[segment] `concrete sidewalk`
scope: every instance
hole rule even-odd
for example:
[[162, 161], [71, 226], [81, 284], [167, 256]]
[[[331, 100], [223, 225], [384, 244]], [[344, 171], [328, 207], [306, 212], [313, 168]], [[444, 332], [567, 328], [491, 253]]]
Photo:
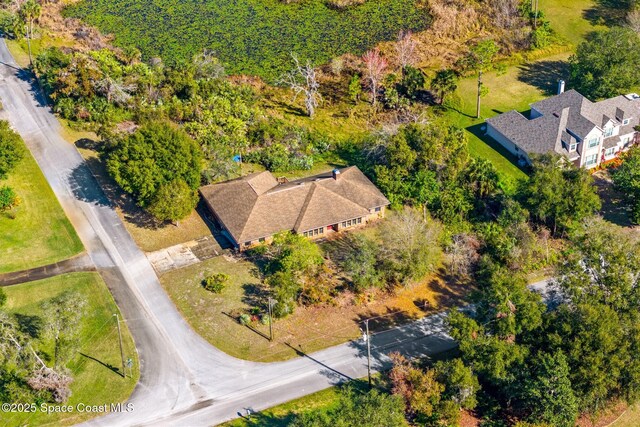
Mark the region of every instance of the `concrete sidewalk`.
[[52, 277], [62, 274], [76, 272], [97, 271], [89, 256], [85, 253], [79, 255], [69, 259], [37, 268], [10, 273], [0, 274], [0, 287], [4, 287]]

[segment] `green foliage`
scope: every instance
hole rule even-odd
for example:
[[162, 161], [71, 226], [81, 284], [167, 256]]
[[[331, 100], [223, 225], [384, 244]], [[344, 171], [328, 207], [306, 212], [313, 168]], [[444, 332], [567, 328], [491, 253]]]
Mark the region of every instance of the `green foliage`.
[[465, 365], [461, 359], [457, 358], [438, 362], [434, 366], [439, 382], [445, 386], [441, 397], [445, 400], [449, 400], [457, 404], [459, 408], [470, 410], [475, 408], [477, 404], [476, 394], [480, 388], [478, 380], [471, 369]]
[[361, 54], [383, 40], [393, 40], [400, 30], [418, 30], [426, 28], [431, 19], [426, 10], [417, 8], [413, 0], [386, 0], [365, 3], [356, 7], [339, 10], [328, 5], [322, 0], [314, 0], [289, 4], [276, 0], [245, 0], [238, 2], [204, 2], [165, 0], [150, 5], [147, 0], [99, 0], [81, 2], [66, 9], [65, 16], [76, 16], [98, 27], [106, 33], [116, 34], [116, 43], [123, 46], [133, 45], [141, 49], [144, 58], [161, 57], [169, 64], [188, 60], [206, 48], [216, 52], [231, 74], [259, 75], [273, 81], [287, 70], [292, 52], [317, 64], [328, 62], [332, 58], [345, 53]]
[[360, 75], [354, 74], [351, 78], [349, 82], [348, 91], [349, 97], [353, 103], [357, 103], [360, 99], [363, 93], [362, 88], [362, 83]]
[[291, 424], [292, 427], [348, 427], [352, 426], [371, 427], [404, 427], [409, 426], [404, 416], [404, 404], [399, 396], [392, 396], [374, 389], [366, 393], [359, 394], [348, 388], [344, 388], [341, 392], [338, 404], [328, 411], [320, 410], [302, 414], [296, 417]]
[[11, 129], [9, 123], [3, 119], [0, 123], [0, 180], [5, 179], [8, 173], [15, 168], [24, 155], [22, 145], [22, 141], [19, 135]]
[[450, 69], [444, 69], [436, 72], [436, 73], [430, 84], [433, 91], [437, 94], [440, 104], [443, 104], [447, 95], [454, 93], [456, 90], [459, 77], [458, 73], [454, 70]]
[[640, 150], [636, 148], [632, 148], [629, 152], [624, 155], [622, 164], [617, 168], [613, 170], [612, 176], [615, 187], [624, 197], [629, 205], [631, 205], [631, 219], [636, 224], [640, 223]]
[[0, 288], [0, 308], [1, 308], [5, 305], [7, 297], [4, 291]]
[[610, 307], [620, 314], [635, 314], [640, 303], [640, 242], [628, 233], [601, 219], [595, 218], [582, 222], [572, 235], [573, 246], [567, 255], [559, 282], [563, 289], [574, 303], [602, 304]]
[[106, 152], [107, 159], [106, 163], [108, 171], [123, 189], [134, 196], [140, 206], [146, 207], [154, 201], [161, 187], [174, 181], [183, 180], [191, 190], [197, 189], [200, 183], [200, 175], [202, 156], [199, 148], [192, 139], [182, 131], [176, 129], [164, 122], [154, 122], [142, 126], [132, 134], [116, 138]]
[[20, 204], [20, 200], [15, 192], [11, 187], [7, 186], [0, 186], [0, 212], [4, 212], [10, 210]]
[[607, 30], [596, 31], [590, 38], [579, 45], [575, 54], [569, 58], [570, 66], [570, 81], [576, 90], [592, 100], [613, 97], [626, 92], [640, 83], [640, 75], [637, 71], [637, 65], [640, 61], [640, 36], [628, 28], [614, 27]]
[[324, 135], [312, 132], [302, 127], [286, 124], [278, 119], [257, 122], [249, 131], [250, 146], [249, 151], [245, 156], [246, 161], [262, 164], [268, 170], [276, 172], [284, 172], [294, 170], [307, 170], [312, 168], [316, 157], [325, 153], [331, 146], [330, 140]]
[[383, 284], [381, 272], [379, 270], [379, 260], [380, 250], [378, 245], [374, 241], [359, 233], [348, 233], [341, 238], [330, 242], [328, 250], [332, 260], [349, 276], [353, 288], [356, 292], [360, 292], [372, 287], [376, 287]]
[[197, 192], [191, 188], [184, 180], [179, 179], [174, 181], [160, 185], [158, 190], [148, 207], [148, 211], [158, 220], [175, 222], [190, 215], [197, 204], [199, 199]]
[[244, 326], [249, 325], [251, 322], [251, 318], [248, 314], [244, 313], [240, 315], [238, 319], [239, 323]]
[[380, 236], [382, 241], [381, 258], [383, 266], [383, 270], [388, 282], [392, 284], [405, 284], [422, 279], [430, 272], [434, 271], [441, 260], [442, 252], [441, 246], [442, 226], [436, 221], [429, 218], [424, 218], [416, 211], [412, 209], [405, 209], [390, 218], [380, 226]]
[[567, 359], [561, 351], [554, 354], [542, 353], [532, 363], [532, 375], [525, 387], [525, 400], [530, 412], [528, 419], [532, 422], [540, 422], [559, 427], [574, 427], [578, 413], [578, 406], [570, 378], [570, 369]]
[[85, 314], [86, 300], [81, 294], [71, 291], [66, 291], [51, 299], [43, 302], [41, 307], [44, 314], [45, 323], [43, 329], [46, 336], [53, 340], [54, 346], [54, 355], [53, 359], [56, 367], [63, 367], [73, 354], [79, 344], [78, 340], [79, 336], [81, 321]]
[[266, 282], [272, 289], [276, 303], [273, 309], [274, 317], [284, 317], [293, 312], [304, 282], [316, 276], [318, 272], [318, 267], [322, 265], [324, 261], [319, 247], [313, 242], [301, 235], [290, 232], [276, 234], [266, 256], [268, 261], [265, 270], [267, 276]]
[[592, 178], [586, 170], [566, 163], [558, 155], [543, 155], [534, 161], [533, 172], [528, 183], [520, 191], [525, 204], [534, 218], [550, 227], [555, 235], [558, 231], [565, 232], [571, 228], [575, 221], [593, 215], [600, 207], [600, 200], [597, 194]]
[[475, 395], [479, 388], [477, 379], [469, 368], [465, 367], [463, 363], [458, 359], [437, 363], [433, 369], [422, 369], [414, 364], [398, 353], [391, 353], [390, 357], [393, 363], [393, 367], [389, 372], [389, 378], [392, 388], [392, 393], [404, 400], [410, 417], [415, 418], [419, 425], [431, 426], [446, 425], [458, 425], [460, 417], [460, 408], [472, 409], [476, 404]]
[[209, 275], [203, 280], [202, 284], [205, 289], [212, 292], [217, 294], [221, 293], [224, 289], [230, 277], [224, 273], [215, 273], [210, 275]]
[[411, 99], [415, 99], [418, 95], [419, 91], [423, 89], [425, 84], [426, 80], [424, 73], [419, 69], [410, 66], [406, 66], [403, 70], [402, 79], [400, 83], [401, 93], [405, 96]]

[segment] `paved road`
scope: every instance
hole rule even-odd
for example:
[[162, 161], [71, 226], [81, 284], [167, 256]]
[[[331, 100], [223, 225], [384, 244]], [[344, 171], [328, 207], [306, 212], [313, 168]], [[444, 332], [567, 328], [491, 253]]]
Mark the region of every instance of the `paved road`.
[[0, 274], [0, 287], [8, 286], [53, 277], [62, 274], [74, 272], [95, 271], [95, 267], [88, 254], [82, 254], [71, 258], [51, 264], [26, 270]]
[[[86, 423], [99, 426], [160, 425], [213, 425], [235, 417], [247, 408], [260, 410], [320, 390], [349, 378], [366, 376], [366, 359], [363, 343], [348, 343], [285, 362], [262, 364], [235, 359], [211, 346], [189, 328], [163, 290], [153, 269], [144, 255], [137, 247], [74, 146], [61, 138], [59, 123], [18, 68], [1, 39], [0, 44], [0, 98], [4, 107], [2, 114], [23, 137], [78, 233], [91, 259], [110, 289], [132, 333], [140, 356], [141, 379], [130, 399], [136, 409], [130, 413], [113, 413]], [[386, 366], [388, 353], [397, 350], [412, 356], [430, 355], [452, 348], [455, 344], [445, 331], [444, 315], [440, 314], [374, 336], [371, 340], [374, 370]]]
[[[259, 410], [325, 388], [342, 380], [367, 375], [362, 344], [346, 344], [286, 362], [269, 364], [254, 363], [233, 358], [211, 346], [189, 328], [163, 290], [154, 271], [145, 256], [137, 247], [74, 146], [61, 138], [59, 123], [23, 73], [16, 65], [2, 40], [0, 44], [0, 96], [4, 109], [2, 114], [23, 137], [79, 235], [90, 257], [110, 289], [134, 337], [141, 361], [141, 379], [130, 399], [136, 409], [131, 413], [115, 413], [90, 421], [91, 425], [115, 426], [168, 424], [211, 425], [236, 417], [237, 412], [249, 407]], [[372, 338], [374, 366], [378, 368], [386, 362], [384, 354], [400, 347], [409, 355], [433, 354], [451, 348], [454, 344], [444, 331], [443, 318], [442, 314]]]

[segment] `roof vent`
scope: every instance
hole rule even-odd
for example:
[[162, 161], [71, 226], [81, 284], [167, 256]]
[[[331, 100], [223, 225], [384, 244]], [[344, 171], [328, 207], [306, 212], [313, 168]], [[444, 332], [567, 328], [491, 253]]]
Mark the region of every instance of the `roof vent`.
[[336, 180], [338, 179], [340, 174], [340, 170], [338, 169], [334, 169], [332, 172], [332, 176], [334, 180]]

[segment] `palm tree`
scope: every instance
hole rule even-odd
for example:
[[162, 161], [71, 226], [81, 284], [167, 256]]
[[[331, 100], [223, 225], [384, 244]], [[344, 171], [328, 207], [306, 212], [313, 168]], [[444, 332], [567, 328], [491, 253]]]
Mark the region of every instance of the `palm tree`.
[[449, 69], [444, 69], [438, 71], [435, 76], [431, 82], [431, 89], [436, 92], [440, 103], [442, 105], [447, 94], [453, 93], [457, 88], [457, 83], [458, 77], [457, 73], [453, 70]]
[[33, 37], [33, 27], [34, 21], [38, 19], [41, 13], [41, 7], [39, 3], [35, 0], [28, 0], [22, 4], [18, 12], [20, 19], [24, 22], [27, 27], [26, 35], [27, 37], [28, 51], [30, 63], [31, 67], [33, 63], [32, 58], [31, 41]]

